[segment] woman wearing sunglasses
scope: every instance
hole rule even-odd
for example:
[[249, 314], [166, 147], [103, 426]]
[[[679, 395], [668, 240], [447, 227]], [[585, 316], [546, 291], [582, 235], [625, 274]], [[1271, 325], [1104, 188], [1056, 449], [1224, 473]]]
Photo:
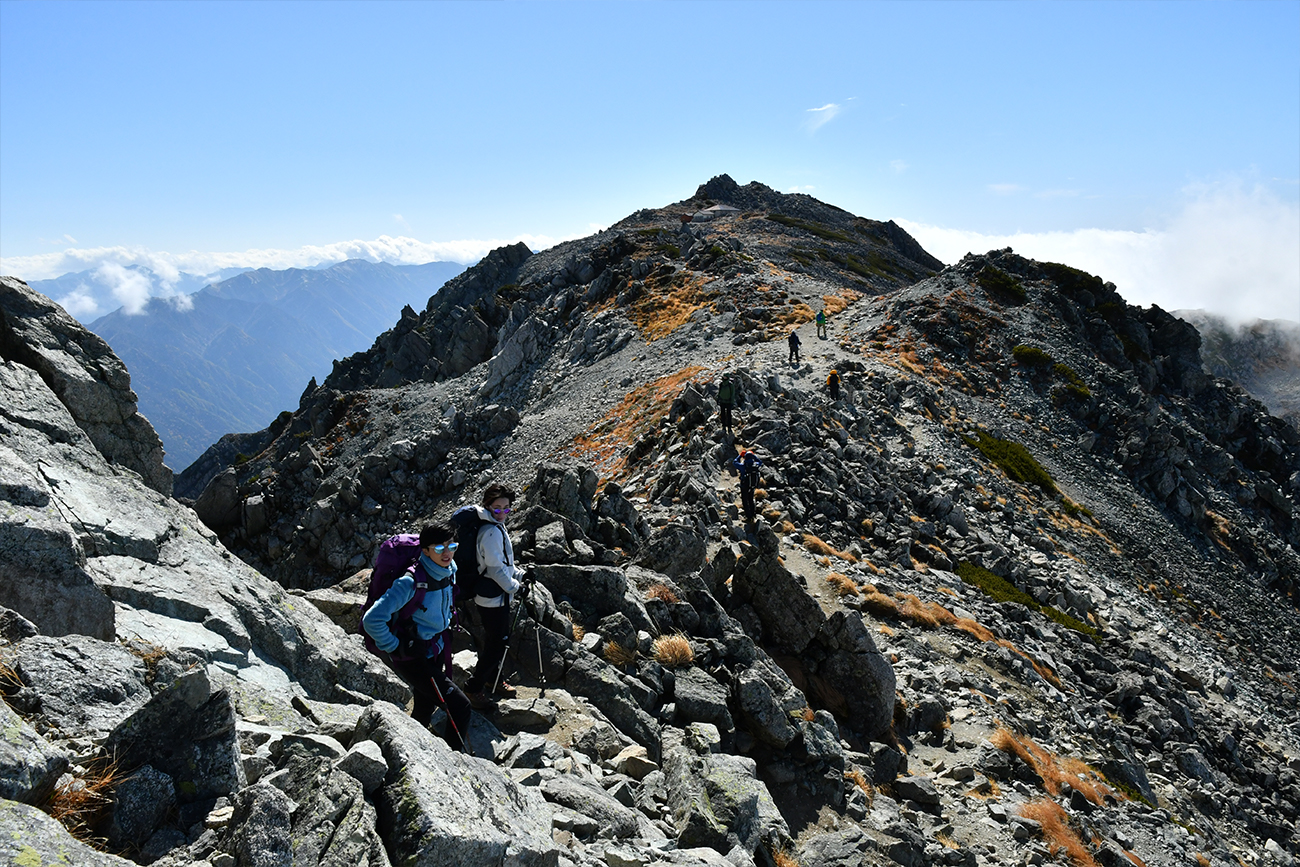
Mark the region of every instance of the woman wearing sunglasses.
[[467, 732], [471, 714], [471, 703], [448, 677], [442, 662], [443, 642], [451, 640], [449, 632], [456, 567], [453, 557], [457, 547], [454, 530], [445, 524], [425, 527], [419, 534], [420, 555], [416, 563], [370, 606], [362, 618], [362, 626], [384, 654], [390, 666], [412, 689], [414, 696], [412, 718], [427, 727], [437, 706], [442, 705], [451, 719], [444, 736], [453, 749], [465, 749], [462, 733]]
[[492, 484], [485, 489], [481, 504], [476, 509], [482, 524], [477, 535], [477, 558], [480, 577], [475, 587], [475, 602], [484, 632], [484, 641], [475, 670], [466, 683], [466, 691], [473, 706], [482, 709], [492, 704], [492, 699], [483, 693], [486, 687], [495, 694], [513, 697], [516, 691], [500, 677], [510, 635], [510, 604], [513, 597], [520, 590], [523, 573], [515, 563], [511, 541], [505, 526], [515, 495], [513, 490], [501, 484]]

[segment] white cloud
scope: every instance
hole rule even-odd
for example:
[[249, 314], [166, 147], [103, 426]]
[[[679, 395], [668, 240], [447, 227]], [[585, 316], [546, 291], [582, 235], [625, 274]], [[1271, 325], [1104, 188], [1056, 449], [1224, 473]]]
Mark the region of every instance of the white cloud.
[[68, 314], [81, 321], [86, 322], [96, 319], [102, 311], [98, 303], [93, 296], [89, 287], [83, 283], [71, 292], [55, 300], [63, 307]]
[[105, 262], [96, 269], [95, 274], [96, 278], [111, 289], [113, 296], [122, 304], [125, 314], [134, 315], [142, 313], [153, 290], [152, 281], [143, 273], [128, 269], [115, 262]]
[[890, 166], [893, 172], [897, 174], [903, 174], [909, 167], [908, 163], [900, 159], [895, 159], [890, 162]]
[[1017, 184], [1009, 183], [999, 183], [997, 184], [988, 184], [987, 189], [996, 195], [1007, 196], [1021, 191], [1025, 188]]
[[821, 107], [806, 110], [811, 115], [806, 122], [810, 132], [815, 132], [838, 115], [843, 108], [835, 103], [829, 103]]
[[137, 264], [147, 267], [157, 275], [164, 294], [175, 284], [181, 271], [200, 276], [207, 276], [229, 267], [282, 269], [340, 262], [355, 258], [394, 264], [421, 264], [433, 261], [476, 262], [492, 249], [522, 241], [536, 251], [568, 239], [522, 233], [512, 239], [473, 239], [427, 242], [408, 237], [382, 236], [374, 240], [352, 240], [287, 249], [255, 249], [238, 252], [213, 252], [191, 251], [180, 253], [153, 251], [140, 247], [104, 247], [83, 249], [71, 248], [60, 252], [0, 259], [0, 273], [32, 280], [48, 279], [72, 272], [97, 269], [107, 264], [122, 266]]
[[786, 189], [785, 192], [790, 193], [810, 193], [816, 189], [814, 185], [795, 185]]
[[1249, 188], [1236, 181], [1188, 188], [1181, 208], [1160, 227], [1134, 231], [1089, 228], [1070, 231], [997, 235], [897, 221], [928, 250], [944, 262], [955, 262], [968, 252], [980, 253], [1009, 246], [1021, 255], [1042, 261], [1056, 261], [1080, 268], [1114, 283], [1128, 302], [1144, 306], [1156, 304], [1167, 310], [1202, 308], [1235, 320], [1259, 318], [1300, 319], [1300, 205], [1282, 199], [1263, 185]]

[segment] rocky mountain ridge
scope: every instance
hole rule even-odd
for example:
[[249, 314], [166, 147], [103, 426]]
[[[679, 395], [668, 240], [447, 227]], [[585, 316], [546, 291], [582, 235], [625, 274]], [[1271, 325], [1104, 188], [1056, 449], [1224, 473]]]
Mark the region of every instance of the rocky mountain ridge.
[[1300, 427], [1300, 323], [1283, 319], [1254, 321], [1236, 324], [1202, 310], [1182, 310], [1174, 314], [1195, 326], [1202, 337], [1202, 357], [1207, 370], [1217, 376], [1237, 382], [1267, 405], [1273, 414]]
[[[445, 515], [494, 477], [526, 489], [512, 524], [539, 588], [521, 623], [515, 661], [521, 697], [475, 723], [478, 760], [456, 757], [382, 700], [363, 710], [337, 696], [305, 695], [234, 713], [243, 776], [213, 800], [179, 797], [178, 813], [137, 823], [164, 863], [266, 863], [295, 846], [305, 863], [664, 864], [1080, 864], [1291, 863], [1300, 790], [1296, 709], [1297, 434], [1241, 390], [1203, 372], [1195, 329], [1159, 310], [1132, 308], [1100, 278], [999, 250], [941, 269], [904, 235], [819, 202], [719, 177], [682, 203], [638, 212], [606, 232], [544, 253], [498, 250], [304, 394], [299, 409], [261, 434], [262, 452], [213, 475], [195, 509], [237, 556], [289, 589], [290, 607], [352, 625], [373, 547], [390, 533]], [[17, 640], [18, 710], [39, 726], [58, 716], [37, 675], [51, 631]], [[225, 634], [224, 613], [195, 613], [173, 598], [168, 611], [190, 624], [159, 641], [169, 658], [221, 661], [193, 626]], [[745, 531], [727, 465], [739, 444], [763, 457], [759, 526]], [[716, 383], [721, 371], [735, 371], [743, 398], [733, 435], [717, 428]], [[684, 225], [679, 218], [719, 201], [742, 209], [734, 218]], [[793, 327], [803, 340], [804, 360], [788, 364], [784, 334]], [[817, 339], [810, 318], [821, 307], [831, 312], [830, 339]], [[120, 611], [152, 596], [111, 589]], [[844, 380], [837, 400], [821, 386], [832, 367]], [[45, 744], [67, 750], [70, 742], [48, 728]]]

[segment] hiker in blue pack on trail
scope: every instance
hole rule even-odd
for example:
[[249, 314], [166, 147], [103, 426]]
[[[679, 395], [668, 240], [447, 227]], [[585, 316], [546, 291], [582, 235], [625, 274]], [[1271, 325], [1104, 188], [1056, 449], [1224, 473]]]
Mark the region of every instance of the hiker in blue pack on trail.
[[759, 476], [759, 470], [764, 464], [752, 451], [746, 450], [736, 456], [732, 463], [733, 468], [739, 475], [742, 503], [747, 525], [754, 526], [756, 519], [756, 508], [754, 498]]
[[392, 581], [391, 586], [368, 607], [362, 617], [362, 627], [387, 663], [411, 688], [414, 694], [413, 719], [427, 727], [437, 706], [443, 706], [450, 720], [444, 737], [453, 749], [464, 749], [471, 712], [471, 703], [448, 676], [442, 661], [443, 644], [450, 639], [451, 612], [456, 570], [454, 554], [457, 547], [454, 530], [445, 524], [424, 527], [419, 534], [419, 557], [408, 570]]
[[828, 338], [827, 329], [828, 319], [823, 309], [819, 310], [816, 315], [815, 320], [816, 322], [817, 336], [822, 339]]
[[475, 539], [478, 573], [474, 590], [474, 601], [485, 634], [475, 670], [465, 685], [467, 694], [474, 707], [482, 709], [492, 706], [492, 699], [484, 690], [510, 698], [515, 696], [515, 689], [501, 678], [511, 630], [510, 605], [516, 595], [522, 600], [527, 594], [523, 570], [516, 565], [511, 542], [505, 526], [515, 495], [509, 487], [492, 483], [485, 490], [481, 505], [475, 508], [479, 528]]

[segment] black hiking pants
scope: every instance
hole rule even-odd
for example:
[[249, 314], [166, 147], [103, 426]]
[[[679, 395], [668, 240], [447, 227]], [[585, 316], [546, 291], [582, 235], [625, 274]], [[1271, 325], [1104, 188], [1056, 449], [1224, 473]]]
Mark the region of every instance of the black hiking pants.
[[742, 472], [740, 479], [740, 484], [743, 510], [748, 524], [755, 524], [756, 516], [755, 500], [756, 474]]
[[724, 429], [730, 429], [732, 426], [732, 406], [729, 404], [722, 404], [720, 407], [720, 418], [721, 424]]
[[487, 687], [495, 687], [493, 680], [496, 676], [506, 652], [510, 633], [510, 609], [509, 604], [493, 608], [478, 606], [477, 610], [484, 630], [484, 640], [475, 670], [466, 684], [466, 691], [473, 693], [481, 692]]
[[[442, 653], [432, 657], [409, 660], [390, 660], [390, 666], [411, 688], [415, 698], [411, 718], [427, 727], [430, 723], [435, 710], [440, 706], [446, 711], [452, 724], [448, 724], [443, 737], [454, 750], [461, 750], [463, 746], [460, 734], [468, 734], [471, 712], [471, 705], [468, 699], [448, 676], [444, 666]], [[444, 640], [449, 642], [450, 636], [445, 635]]]

